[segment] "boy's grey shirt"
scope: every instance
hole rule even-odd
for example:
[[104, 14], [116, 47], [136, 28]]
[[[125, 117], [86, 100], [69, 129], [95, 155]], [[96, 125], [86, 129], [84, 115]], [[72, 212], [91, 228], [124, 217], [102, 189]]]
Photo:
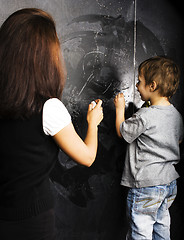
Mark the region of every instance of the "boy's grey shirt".
[[182, 117], [172, 104], [168, 106], [158, 106], [154, 105], [147, 108], [141, 108], [130, 118], [126, 120], [121, 124], [120, 129], [122, 136], [129, 144], [127, 148], [124, 171], [122, 177], [121, 184], [128, 187], [136, 188], [168, 184], [179, 177], [179, 176], [175, 169], [174, 164], [178, 163], [180, 158], [179, 141], [181, 141], [183, 137], [183, 124]]

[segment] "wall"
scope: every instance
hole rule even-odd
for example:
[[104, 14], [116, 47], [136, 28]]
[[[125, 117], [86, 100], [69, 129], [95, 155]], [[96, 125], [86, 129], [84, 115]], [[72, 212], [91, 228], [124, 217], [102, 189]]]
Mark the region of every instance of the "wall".
[[[172, 101], [184, 117], [183, 70], [183, 20], [181, 7], [177, 1], [157, 0], [153, 1], [149, 0], [107, 0], [33, 0], [25, 1], [5, 0], [0, 0], [0, 23], [12, 12], [23, 7], [36, 7], [44, 9], [52, 14], [56, 22], [58, 34], [61, 42], [68, 73], [67, 81], [62, 99], [72, 116], [73, 122], [78, 133], [84, 139], [86, 132], [86, 113], [89, 102], [99, 97], [103, 100], [104, 114], [104, 119], [99, 128], [99, 146], [96, 160], [90, 168], [80, 166], [75, 163], [61, 151], [59, 155], [59, 161], [51, 176], [53, 192], [56, 198], [56, 225], [58, 233], [57, 240], [124, 240], [127, 228], [125, 212], [126, 189], [119, 184], [123, 168], [126, 144], [116, 136], [114, 123], [115, 119], [115, 112], [113, 101], [115, 94], [120, 91], [125, 92], [126, 106], [126, 115], [130, 117], [134, 109], [142, 105], [139, 95], [135, 89], [137, 74], [137, 66], [145, 59], [155, 55], [167, 55], [175, 60], [180, 66], [182, 70], [181, 82], [178, 90]], [[171, 232], [174, 240], [182, 239], [183, 231], [182, 227], [184, 214], [182, 188], [184, 182], [183, 175], [183, 164], [181, 163], [177, 168], [181, 176], [179, 180], [178, 196], [171, 210], [172, 221]], [[182, 158], [184, 158], [183, 147], [181, 145]]]

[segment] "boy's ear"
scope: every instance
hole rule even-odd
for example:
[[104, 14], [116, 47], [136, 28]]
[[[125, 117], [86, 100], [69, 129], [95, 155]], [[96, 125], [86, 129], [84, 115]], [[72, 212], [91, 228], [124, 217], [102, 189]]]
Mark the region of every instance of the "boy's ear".
[[157, 84], [155, 81], [151, 81], [153, 82], [150, 84], [150, 91], [153, 92], [156, 90], [157, 90], [158, 85]]

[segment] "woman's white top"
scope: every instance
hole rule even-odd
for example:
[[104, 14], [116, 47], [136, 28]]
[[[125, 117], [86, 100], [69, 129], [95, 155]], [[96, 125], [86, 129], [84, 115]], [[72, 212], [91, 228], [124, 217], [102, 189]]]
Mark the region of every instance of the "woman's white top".
[[71, 117], [68, 111], [64, 105], [59, 99], [55, 98], [50, 98], [52, 99], [47, 100], [44, 105], [43, 108], [43, 113], [42, 117], [43, 125], [43, 130], [46, 135], [54, 136], [56, 134], [65, 127], [71, 123]]

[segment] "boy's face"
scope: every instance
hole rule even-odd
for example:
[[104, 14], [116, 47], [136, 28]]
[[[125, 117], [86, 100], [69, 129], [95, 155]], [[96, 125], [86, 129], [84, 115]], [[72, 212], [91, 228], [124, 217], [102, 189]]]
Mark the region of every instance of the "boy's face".
[[142, 100], [145, 101], [149, 101], [150, 99], [150, 86], [148, 85], [146, 85], [145, 79], [143, 75], [144, 74], [140, 74], [138, 78], [138, 83], [136, 85], [137, 89], [140, 94]]

